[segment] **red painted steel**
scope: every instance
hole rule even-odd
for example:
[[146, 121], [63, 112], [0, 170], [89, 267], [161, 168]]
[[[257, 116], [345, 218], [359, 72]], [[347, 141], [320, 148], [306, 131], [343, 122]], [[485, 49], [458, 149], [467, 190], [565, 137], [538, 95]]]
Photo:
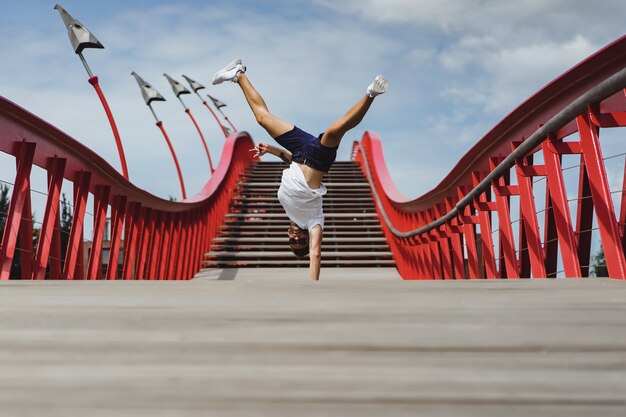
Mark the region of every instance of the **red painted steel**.
[[18, 232], [23, 214], [23, 210], [26, 197], [30, 192], [29, 187], [29, 180], [35, 152], [35, 144], [26, 142], [17, 142], [13, 148], [18, 148], [14, 151], [17, 156], [17, 172], [3, 235], [2, 246], [0, 249], [0, 280], [5, 280], [9, 279], [10, 271], [16, 248]]
[[555, 147], [551, 147], [550, 143], [555, 140], [552, 136], [542, 143], [543, 154], [547, 173], [546, 176], [550, 195], [553, 207], [553, 212], [561, 254], [566, 276], [571, 277], [581, 277], [582, 275], [576, 244], [564, 180], [562, 174], [560, 155]]
[[[544, 259], [544, 254], [542, 246], [534, 196], [532, 180], [533, 176], [540, 175], [540, 171], [537, 166], [532, 166], [528, 157], [523, 161], [518, 161], [516, 165], [516, 170], [518, 185], [520, 192], [521, 217], [523, 222], [523, 226], [525, 241], [525, 247], [527, 251], [529, 260], [531, 273], [523, 276], [531, 276], [535, 278], [543, 278], [547, 277]], [[542, 173], [545, 177], [545, 168]]]
[[[254, 145], [248, 133], [242, 132], [230, 136], [225, 143], [220, 161], [210, 179], [198, 193], [180, 202], [164, 200], [136, 187], [99, 156], [58, 129], [4, 98], [0, 96], [0, 151], [15, 157], [18, 166], [0, 253], [1, 279], [8, 279], [18, 240], [24, 245], [21, 255], [24, 278], [110, 279], [190, 279], [201, 267], [202, 256], [217, 233], [225, 215], [238, 177], [254, 161], [249, 151]], [[25, 242], [32, 239], [32, 223], [27, 215], [30, 198], [29, 182], [31, 168], [34, 164], [48, 172], [48, 192], [38, 246], [34, 252]], [[63, 178], [74, 184], [73, 214], [66, 257], [61, 259], [59, 204]], [[93, 237], [88, 257], [83, 259], [84, 229], [88, 195], [94, 196], [94, 222]], [[111, 218], [111, 236], [107, 270], [102, 274], [102, 263], [106, 249], [103, 244], [106, 213], [110, 209]], [[119, 270], [120, 254], [123, 258], [122, 271]]]
[[61, 195], [61, 187], [66, 164], [66, 160], [61, 158], [52, 158], [47, 168], [50, 176], [47, 201], [42, 222], [36, 255], [35, 266], [32, 279], [44, 279], [53, 241], [55, 223], [58, 221], [59, 199]]
[[96, 279], [99, 277], [102, 266], [102, 251], [108, 202], [110, 193], [110, 187], [106, 186], [100, 186], [95, 190], [94, 197], [94, 231], [87, 272], [87, 279]]
[[[626, 191], [620, 190], [622, 204], [618, 215], [613, 207], [597, 131], [604, 128], [626, 127], [626, 85], [588, 104], [590, 109], [559, 126], [537, 146], [516, 162], [515, 166], [492, 183], [490, 188], [474, 198], [471, 204], [417, 237], [411, 233], [440, 218], [434, 211], [446, 206], [445, 214], [453, 212], [457, 203], [482, 181], [493, 166], [493, 158], [501, 160], [569, 105], [608, 78], [626, 68], [626, 35], [601, 50], [551, 82], [509, 114], [470, 149], [436, 187], [416, 199], [409, 199], [398, 191], [390, 176], [384, 159], [381, 139], [374, 133], [368, 131], [353, 147], [352, 159], [360, 163], [364, 174], [369, 177], [377, 200], [377, 208], [381, 222], [399, 271], [405, 279], [434, 279], [458, 277], [458, 234], [462, 230], [463, 278], [533, 277], [540, 278], [562, 275], [569, 277], [587, 276], [590, 272], [592, 215], [598, 224], [611, 278], [626, 279], [626, 263], [623, 258], [626, 247]], [[582, 154], [577, 184], [569, 184], [569, 195], [578, 197], [576, 201], [569, 202], [561, 162], [562, 156]], [[520, 224], [516, 232], [512, 227], [511, 213], [520, 211]], [[497, 215], [497, 230], [492, 230], [492, 212]], [[570, 212], [570, 206], [575, 208], [575, 225]], [[513, 187], [508, 181], [509, 177], [518, 179]], [[545, 187], [535, 187], [536, 180], [544, 183]], [[626, 190], [626, 168], [623, 177]], [[569, 140], [579, 135], [580, 141]], [[544, 217], [543, 225], [539, 221], [540, 215]], [[499, 237], [495, 243], [492, 233]]]
[[205, 100], [203, 103], [205, 106], [210, 112], [220, 127], [225, 138], [228, 138], [228, 134], [226, 130], [222, 124], [218, 117]]
[[208, 160], [211, 173], [215, 172], [214, 171], [213, 165], [208, 146], [200, 128], [196, 121], [191, 112], [187, 107], [185, 111], [189, 116], [193, 123], [200, 137], [206, 153]]
[[582, 115], [577, 118], [581, 142], [580, 143], [588, 174], [593, 202], [597, 215], [598, 223], [608, 270], [610, 276], [621, 279], [626, 279], [626, 263], [623, 251], [620, 244], [620, 235], [610, 190], [599, 141], [598, 133], [599, 127], [591, 125], [588, 115]]
[[238, 132], [238, 130], [236, 128], [227, 116], [224, 115], [224, 118], [231, 127], [232, 128], [234, 132]]
[[187, 198], [182, 173], [177, 156], [163, 125], [162, 120], [155, 123], [161, 131], [165, 139], [174, 161], [178, 176], [182, 194], [182, 198], [185, 199]]
[[[626, 67], [626, 37], [622, 37], [550, 83], [508, 115], [463, 156], [447, 176], [434, 189], [415, 199], [409, 200], [395, 188], [385, 164], [381, 142], [377, 135], [366, 132], [361, 141], [354, 146], [353, 159], [360, 162], [375, 191], [379, 216], [389, 218], [382, 225], [399, 271], [406, 279], [511, 278], [521, 276], [550, 277], [562, 274], [568, 277], [579, 277], [589, 273], [591, 212], [595, 217], [605, 254], [611, 278], [626, 279], [624, 224], [626, 220], [626, 191], [621, 190], [622, 206], [618, 217], [613, 206], [599, 138], [600, 129], [626, 127], [626, 96], [623, 91], [587, 104], [589, 109], [562, 123], [539, 142], [527, 142], [536, 148], [528, 150], [523, 141], [537, 132], [537, 126], [548, 125], [555, 115], [602, 81]], [[44, 278], [48, 269], [51, 278], [81, 279], [85, 271], [88, 279], [102, 278], [100, 263], [104, 252], [102, 219], [109, 207], [111, 212], [111, 238], [106, 279], [188, 279], [200, 268], [202, 256], [223, 221], [239, 174], [253, 162], [248, 151], [254, 144], [245, 132], [228, 137], [217, 169], [201, 191], [190, 199], [186, 197], [179, 165], [174, 155], [184, 200], [180, 202], [165, 201], [137, 188], [97, 155], [52, 126], [0, 96], [0, 150], [16, 157], [16, 178], [0, 252], [0, 279], [8, 279], [18, 240], [22, 247], [21, 266], [26, 278]], [[33, 164], [49, 172], [49, 192], [37, 254], [32, 254], [32, 223], [28, 215], [30, 208], [30, 172]], [[74, 184], [74, 210], [65, 259], [61, 259], [60, 229], [58, 202], [62, 178]], [[563, 155], [581, 154], [577, 189], [568, 191], [579, 200], [570, 203], [561, 164]], [[94, 235], [88, 265], [84, 266], [83, 233], [88, 195], [94, 195]], [[512, 152], [512, 146], [521, 143], [525, 153], [509, 171], [498, 171], [499, 179], [489, 174], [492, 167]], [[457, 214], [443, 221], [442, 216], [456, 209], [456, 204], [488, 176], [489, 180]], [[539, 224], [534, 199], [545, 201], [543, 232]], [[519, 234], [516, 242], [511, 216], [515, 209], [520, 212]], [[417, 237], [404, 232], [424, 227], [436, 221], [433, 226]], [[545, 195], [532, 181], [545, 181]], [[570, 204], [576, 204], [576, 225], [570, 213]], [[534, 163], [534, 155], [543, 156], [543, 164]], [[516, 175], [517, 185], [509, 183], [512, 174]], [[173, 154], [173, 148], [158, 122]], [[122, 255], [122, 270], [117, 266]]]
[[94, 88], [102, 104], [109, 122], [115, 139], [124, 178], [129, 179], [129, 177], [125, 155], [123, 147], [119, 133], [113, 116], [107, 101], [99, 85], [98, 78], [97, 76], [92, 76], [88, 81]]
[[66, 279], [74, 279], [76, 274], [76, 266], [80, 263], [78, 258], [82, 259], [82, 252], [80, 246], [83, 240], [82, 235], [88, 195], [91, 176], [90, 172], [79, 172], [74, 184], [75, 188], [74, 199], [74, 209], [72, 225], [71, 225], [66, 259], [64, 265], [63, 277]]

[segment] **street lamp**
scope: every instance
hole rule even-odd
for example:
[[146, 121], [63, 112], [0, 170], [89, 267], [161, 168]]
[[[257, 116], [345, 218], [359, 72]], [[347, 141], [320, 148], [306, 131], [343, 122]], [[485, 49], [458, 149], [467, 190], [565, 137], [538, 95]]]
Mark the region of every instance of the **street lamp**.
[[129, 178], [124, 151], [118, 130], [112, 114], [107, 102], [98, 82], [98, 77], [93, 75], [85, 59], [82, 54], [82, 51], [87, 48], [91, 48], [104, 49], [104, 47], [90, 32], [82, 23], [72, 17], [67, 11], [58, 4], [53, 8], [58, 11], [62, 19], [68, 30], [68, 35], [73, 48], [83, 64], [89, 76], [89, 82], [94, 88], [103, 106], [111, 127], [116, 143], [121, 163], [123, 175], [127, 180]]
[[187, 199], [181, 170], [174, 149], [161, 121], [160, 121], [151, 105], [152, 101], [165, 101], [165, 98], [155, 89], [148, 83], [143, 80], [134, 70], [131, 74], [135, 77], [147, 106], [149, 107], [156, 121], [156, 124], [161, 131], [165, 139], [170, 150], [178, 173], [183, 199]]
[[207, 94], [207, 96], [211, 99], [215, 106], [222, 115], [224, 118], [230, 125], [235, 132], [237, 132], [237, 130], [230, 120], [224, 113], [221, 109], [222, 107], [226, 107], [226, 104], [216, 98], [212, 97], [212, 96]]
[[185, 111], [189, 116], [197, 130], [199, 134], [205, 149], [209, 163], [211, 173], [215, 172], [214, 171], [210, 154], [207, 144], [203, 135], [196, 121], [191, 112], [184, 103], [180, 95], [186, 94], [190, 94], [190, 91], [177, 81], [170, 77], [168, 74], [164, 73], [164, 75], [170, 84], [174, 93], [181, 103]]
[[203, 85], [185, 75], [182, 75], [187, 81], [194, 92], [200, 99], [205, 106], [211, 113], [220, 127], [226, 139], [229, 135], [227, 129], [223, 126], [218, 117], [203, 98], [202, 98], [198, 92], [198, 90], [206, 88]]

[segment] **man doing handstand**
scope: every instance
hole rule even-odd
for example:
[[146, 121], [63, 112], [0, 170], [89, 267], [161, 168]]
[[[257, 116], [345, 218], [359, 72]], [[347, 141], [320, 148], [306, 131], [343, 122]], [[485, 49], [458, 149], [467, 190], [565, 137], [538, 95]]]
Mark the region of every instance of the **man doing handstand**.
[[290, 165], [283, 173], [278, 193], [278, 198], [291, 222], [288, 231], [290, 247], [296, 256], [305, 257], [308, 253], [310, 261], [310, 278], [318, 281], [320, 272], [322, 235], [324, 224], [322, 197], [327, 191], [322, 179], [330, 169], [335, 160], [338, 147], [345, 133], [359, 124], [367, 112], [375, 97], [387, 91], [388, 82], [382, 75], [378, 75], [367, 89], [366, 94], [341, 117], [332, 123], [323, 133], [316, 137], [308, 133], [270, 113], [263, 99], [250, 82], [246, 74], [246, 68], [239, 58], [215, 74], [213, 80], [214, 85], [229, 81], [238, 83], [257, 121], [284, 150], [260, 141], [253, 150], [256, 158], [268, 153], [277, 156]]

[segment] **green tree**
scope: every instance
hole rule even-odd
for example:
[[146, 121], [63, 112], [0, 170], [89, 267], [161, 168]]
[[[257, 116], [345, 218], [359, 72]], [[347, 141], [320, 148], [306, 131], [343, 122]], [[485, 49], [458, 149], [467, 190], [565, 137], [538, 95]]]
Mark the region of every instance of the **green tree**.
[[6, 221], [8, 215], [9, 203], [9, 196], [8, 198], [9, 187], [5, 184], [1, 184], [0, 187], [0, 239], [3, 234]]
[[61, 206], [60, 230], [61, 252], [61, 264], [63, 270], [64, 261], [66, 256], [69, 239], [69, 235], [73, 218], [70, 206], [67, 200], [65, 193], [62, 193]]
[[607, 268], [605, 255], [603, 247], [601, 245], [600, 249], [593, 258], [593, 263], [594, 275], [597, 277], [607, 277], [609, 276], [608, 272], [608, 268]]

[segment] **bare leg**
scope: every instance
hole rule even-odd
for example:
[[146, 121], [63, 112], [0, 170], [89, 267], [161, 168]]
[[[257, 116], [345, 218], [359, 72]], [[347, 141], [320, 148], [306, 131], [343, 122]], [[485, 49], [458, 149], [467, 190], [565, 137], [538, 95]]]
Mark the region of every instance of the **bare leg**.
[[345, 133], [359, 124], [362, 120], [369, 109], [374, 99], [366, 95], [347, 111], [345, 115], [333, 122], [326, 130], [321, 138], [321, 142], [324, 146], [333, 147], [338, 146]]
[[255, 116], [257, 121], [269, 134], [273, 139], [293, 129], [294, 125], [279, 118], [270, 113], [262, 97], [256, 90], [249, 80], [245, 73], [240, 73], [237, 77], [237, 83], [241, 88], [248, 103]]

